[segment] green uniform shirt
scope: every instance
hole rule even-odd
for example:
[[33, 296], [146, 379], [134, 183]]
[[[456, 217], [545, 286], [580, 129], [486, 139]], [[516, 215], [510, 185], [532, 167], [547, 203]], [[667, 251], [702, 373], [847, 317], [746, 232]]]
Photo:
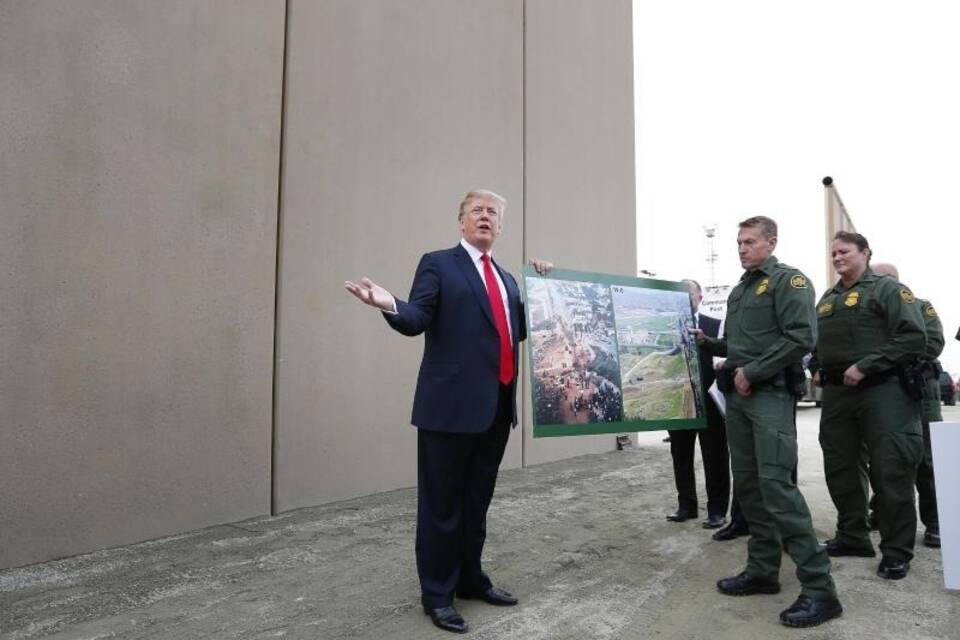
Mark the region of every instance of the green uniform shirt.
[[854, 364], [866, 376], [884, 373], [924, 356], [926, 347], [925, 323], [920, 307], [909, 288], [890, 277], [876, 275], [868, 268], [856, 283], [846, 288], [839, 282], [825, 293], [816, 307], [818, 328], [817, 359], [819, 366], [826, 370], [842, 371]]
[[[926, 344], [924, 360], [935, 362], [945, 346], [945, 339], [941, 322], [935, 309], [929, 301], [918, 299], [922, 316], [925, 322]], [[933, 376], [927, 383], [922, 393], [924, 418], [928, 421], [942, 421], [942, 415], [940, 409], [941, 393], [937, 376]]]
[[804, 355], [812, 351], [815, 343], [815, 318], [813, 310], [814, 293], [807, 278], [797, 269], [781, 263], [771, 255], [765, 262], [756, 269], [745, 272], [728, 297], [724, 336], [718, 339], [707, 338], [705, 342], [708, 351], [718, 356], [727, 356], [729, 367], [743, 367], [747, 380], [754, 384], [770, 379], [790, 365], [800, 361]]
[[924, 321], [926, 338], [926, 346], [924, 359], [932, 361], [939, 357], [942, 352], [945, 345], [945, 339], [941, 322], [935, 309], [929, 301], [918, 298], [919, 307]]

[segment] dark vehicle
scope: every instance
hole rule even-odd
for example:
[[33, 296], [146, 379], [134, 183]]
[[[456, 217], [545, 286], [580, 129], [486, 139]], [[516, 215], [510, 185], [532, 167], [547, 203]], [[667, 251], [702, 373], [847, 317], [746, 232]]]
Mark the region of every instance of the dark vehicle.
[[947, 405], [953, 406], [956, 404], [957, 390], [957, 386], [949, 373], [944, 371], [940, 374], [939, 381], [942, 402]]

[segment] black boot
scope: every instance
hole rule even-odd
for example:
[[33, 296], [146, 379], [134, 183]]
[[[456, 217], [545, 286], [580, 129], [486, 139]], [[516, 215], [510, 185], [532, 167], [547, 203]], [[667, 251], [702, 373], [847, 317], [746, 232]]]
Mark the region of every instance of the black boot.
[[910, 568], [910, 562], [905, 560], [901, 560], [888, 557], [883, 557], [878, 567], [877, 575], [884, 579], [897, 580], [905, 578]]
[[927, 547], [934, 548], [940, 548], [941, 544], [939, 531], [932, 528], [927, 528], [922, 540], [922, 544]]
[[865, 546], [856, 546], [841, 542], [836, 539], [827, 539], [823, 545], [828, 555], [832, 557], [842, 557], [846, 556], [853, 557], [876, 557], [876, 552], [869, 541]]
[[751, 576], [744, 571], [736, 576], [719, 580], [717, 583], [718, 590], [726, 595], [741, 596], [757, 594], [775, 594], [780, 592], [780, 584], [776, 578], [761, 578]]
[[750, 535], [748, 527], [732, 520], [728, 525], [718, 530], [712, 535], [712, 539], [718, 541], [725, 541], [732, 540], [738, 537]]
[[808, 627], [818, 625], [832, 618], [840, 616], [843, 610], [838, 598], [813, 599], [805, 595], [800, 595], [796, 601], [787, 609], [780, 613], [781, 624], [792, 627]]

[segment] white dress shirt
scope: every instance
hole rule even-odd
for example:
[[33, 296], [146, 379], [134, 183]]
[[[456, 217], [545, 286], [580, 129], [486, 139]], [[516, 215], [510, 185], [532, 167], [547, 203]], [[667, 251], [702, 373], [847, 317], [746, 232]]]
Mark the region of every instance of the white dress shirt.
[[[478, 249], [466, 241], [465, 239], [461, 238], [460, 244], [466, 250], [478, 272], [481, 280], [486, 288], [486, 280], [484, 272], [484, 267], [482, 259], [483, 252]], [[512, 341], [512, 328], [510, 320], [510, 316], [508, 300], [506, 290], [499, 273], [497, 269], [492, 263], [492, 253], [487, 252], [491, 259], [491, 268], [499, 288], [508, 327]]]

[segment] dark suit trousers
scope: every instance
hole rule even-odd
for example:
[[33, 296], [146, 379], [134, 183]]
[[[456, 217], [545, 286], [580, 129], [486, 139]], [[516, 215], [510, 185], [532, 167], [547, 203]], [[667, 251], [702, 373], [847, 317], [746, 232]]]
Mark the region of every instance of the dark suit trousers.
[[486, 591], [492, 584], [481, 568], [481, 557], [486, 535], [486, 515], [494, 490], [498, 471], [511, 430], [513, 385], [501, 388], [496, 416], [490, 428], [483, 433], [467, 434], [418, 430], [418, 504], [416, 546], [416, 558], [424, 608], [437, 608], [451, 605], [456, 592], [473, 593]]
[[707, 428], [700, 430], [670, 430], [671, 448], [675, 481], [678, 493], [678, 508], [696, 513], [698, 505], [694, 465], [694, 447], [698, 436], [704, 468], [705, 482], [707, 493], [707, 509], [708, 515], [726, 516], [730, 495], [730, 474], [729, 457], [725, 427], [722, 417], [711, 399], [706, 398]]

